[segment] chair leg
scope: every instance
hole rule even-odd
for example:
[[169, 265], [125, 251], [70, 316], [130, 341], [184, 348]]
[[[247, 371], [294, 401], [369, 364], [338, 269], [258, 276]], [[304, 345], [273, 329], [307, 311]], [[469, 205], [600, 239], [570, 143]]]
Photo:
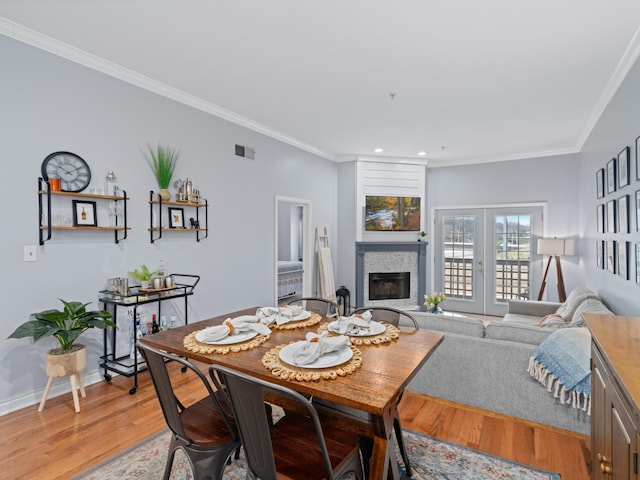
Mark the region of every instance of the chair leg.
[[364, 478], [367, 479], [369, 478], [370, 468], [370, 461], [372, 456], [373, 446], [373, 440], [370, 438], [361, 436], [359, 439], [360, 453], [361, 451]]
[[408, 455], [405, 448], [404, 440], [401, 426], [398, 418], [396, 417], [394, 420], [394, 429], [399, 449], [404, 463], [407, 476], [411, 478], [412, 473], [409, 460]]

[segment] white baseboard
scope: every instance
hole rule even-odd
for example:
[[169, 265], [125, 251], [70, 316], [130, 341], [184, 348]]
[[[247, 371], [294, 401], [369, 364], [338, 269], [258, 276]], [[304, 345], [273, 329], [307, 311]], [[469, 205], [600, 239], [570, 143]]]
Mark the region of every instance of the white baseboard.
[[[4, 415], [11, 412], [34, 405], [34, 412], [41, 401], [45, 386], [42, 388], [24, 395], [10, 399], [4, 402], [0, 403], [0, 415]], [[56, 380], [55, 379], [47, 398], [50, 399], [71, 392], [71, 385], [68, 377], [64, 377]], [[103, 380], [101, 369], [96, 371], [82, 375], [83, 383], [86, 387]], [[83, 403], [81, 397], [79, 402]]]

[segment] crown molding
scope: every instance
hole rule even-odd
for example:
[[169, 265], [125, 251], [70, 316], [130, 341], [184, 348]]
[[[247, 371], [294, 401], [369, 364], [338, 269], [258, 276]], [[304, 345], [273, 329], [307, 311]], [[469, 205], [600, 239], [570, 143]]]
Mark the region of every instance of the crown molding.
[[263, 124], [254, 121], [214, 104], [124, 67], [23, 26], [4, 17], [0, 17], [0, 34], [84, 66], [130, 84], [204, 112], [313, 154], [332, 161], [336, 161], [336, 155], [320, 149]]
[[629, 72], [635, 63], [640, 53], [640, 27], [630, 42], [612, 74], [589, 119], [576, 145], [576, 150], [580, 151], [583, 147], [592, 131]]

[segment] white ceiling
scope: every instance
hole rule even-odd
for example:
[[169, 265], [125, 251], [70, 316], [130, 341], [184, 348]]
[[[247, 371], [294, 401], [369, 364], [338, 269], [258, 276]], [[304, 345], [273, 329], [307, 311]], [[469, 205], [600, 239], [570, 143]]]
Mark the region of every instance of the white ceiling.
[[53, 52], [332, 159], [354, 155], [375, 156], [374, 148], [385, 148], [382, 156], [418, 159], [417, 152], [424, 151], [432, 166], [552, 155], [577, 152], [640, 51], [640, 2], [636, 0], [327, 0], [319, 1], [287, 0], [4, 0], [0, 1], [0, 33]]

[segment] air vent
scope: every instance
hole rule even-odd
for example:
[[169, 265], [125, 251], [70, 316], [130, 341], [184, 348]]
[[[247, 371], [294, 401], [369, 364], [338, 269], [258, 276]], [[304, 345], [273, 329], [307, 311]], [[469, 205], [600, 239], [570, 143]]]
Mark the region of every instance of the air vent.
[[255, 159], [255, 149], [236, 144], [235, 147], [235, 155], [238, 156], [250, 159]]

